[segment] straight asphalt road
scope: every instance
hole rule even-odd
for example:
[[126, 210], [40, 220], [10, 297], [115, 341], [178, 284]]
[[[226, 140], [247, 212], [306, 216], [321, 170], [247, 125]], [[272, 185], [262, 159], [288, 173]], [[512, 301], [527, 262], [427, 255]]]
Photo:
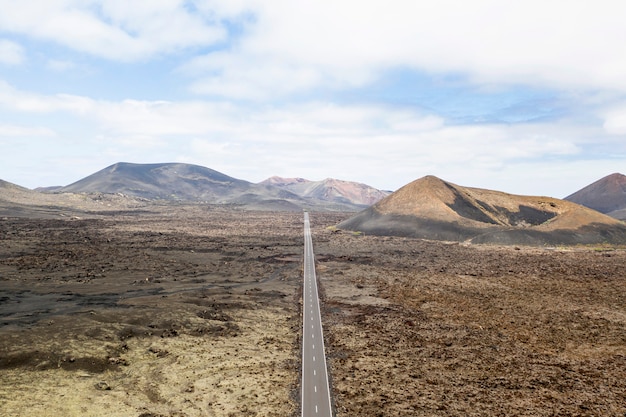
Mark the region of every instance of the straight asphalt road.
[[331, 401], [326, 362], [322, 327], [315, 269], [315, 264], [309, 218], [309, 213], [304, 212], [304, 275], [303, 308], [302, 369], [302, 417], [332, 417]]

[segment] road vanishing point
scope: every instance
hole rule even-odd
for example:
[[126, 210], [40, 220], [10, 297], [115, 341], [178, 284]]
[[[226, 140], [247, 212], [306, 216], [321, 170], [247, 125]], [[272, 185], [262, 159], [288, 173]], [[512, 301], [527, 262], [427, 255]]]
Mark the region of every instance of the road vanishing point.
[[302, 397], [301, 401], [302, 417], [332, 417], [332, 410], [327, 368], [319, 303], [312, 238], [310, 229], [309, 212], [304, 212], [304, 273], [303, 298], [302, 366]]

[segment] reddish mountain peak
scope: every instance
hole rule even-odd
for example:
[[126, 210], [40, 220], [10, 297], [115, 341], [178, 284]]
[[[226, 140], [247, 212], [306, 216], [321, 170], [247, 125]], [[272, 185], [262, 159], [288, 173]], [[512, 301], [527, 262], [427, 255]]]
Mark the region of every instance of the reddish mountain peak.
[[624, 175], [620, 173], [614, 173], [605, 177], [598, 181], [596, 183], [600, 183], [604, 182], [607, 186], [612, 187], [617, 187], [621, 189], [623, 189], [626, 184], [626, 175]]
[[576, 192], [565, 198], [566, 200], [574, 202], [604, 213], [608, 213], [626, 208], [626, 176], [620, 173], [614, 173], [600, 179]]

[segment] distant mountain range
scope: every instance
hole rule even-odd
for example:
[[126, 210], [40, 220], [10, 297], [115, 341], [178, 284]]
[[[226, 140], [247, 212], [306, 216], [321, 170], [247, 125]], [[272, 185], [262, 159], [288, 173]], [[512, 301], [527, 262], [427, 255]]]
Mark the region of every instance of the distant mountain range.
[[604, 213], [616, 219], [626, 220], [626, 176], [616, 173], [603, 178], [561, 200], [544, 197], [517, 196], [495, 191], [463, 187], [429, 176], [410, 183], [394, 193], [379, 190], [361, 183], [330, 179], [315, 181], [299, 178], [271, 177], [257, 184], [235, 178], [202, 166], [178, 163], [138, 164], [119, 162], [67, 186], [42, 188], [34, 191], [0, 180], [0, 214], [27, 212], [43, 212], [54, 207], [80, 207], [88, 211], [106, 205], [133, 208], [150, 201], [204, 202], [208, 204], [229, 205], [250, 209], [290, 211], [302, 210], [363, 211], [342, 224], [343, 228], [379, 234], [395, 234], [444, 240], [501, 241], [555, 242], [554, 236], [560, 235], [562, 241], [572, 241], [574, 235], [578, 236], [578, 242], [615, 241], [621, 239], [623, 224], [600, 214]]
[[378, 235], [391, 235], [440, 240], [480, 243], [543, 245], [599, 244], [603, 243], [626, 244], [626, 224], [592, 209], [568, 201], [545, 197], [519, 196], [496, 191], [458, 186], [433, 176], [427, 176], [411, 183], [338, 225], [340, 229], [353, 230]]
[[615, 173], [602, 178], [565, 198], [564, 199], [593, 209], [618, 219], [626, 220], [626, 176], [619, 173]]
[[330, 179], [322, 181], [310, 181], [302, 179], [286, 179], [274, 177], [257, 184], [234, 178], [214, 170], [202, 166], [178, 163], [141, 164], [125, 163], [117, 163], [69, 185], [47, 190], [58, 193], [117, 193], [154, 200], [192, 201], [219, 204], [239, 205], [251, 209], [292, 210], [312, 209], [325, 210], [356, 211], [368, 206], [389, 194], [363, 184], [353, 182]]
[[339, 203], [344, 203], [363, 206], [370, 206], [390, 194], [390, 191], [382, 191], [361, 183], [339, 180], [330, 178], [320, 181], [311, 181], [301, 178], [285, 178], [273, 176], [259, 184], [269, 185], [282, 188], [302, 197], [317, 199]]

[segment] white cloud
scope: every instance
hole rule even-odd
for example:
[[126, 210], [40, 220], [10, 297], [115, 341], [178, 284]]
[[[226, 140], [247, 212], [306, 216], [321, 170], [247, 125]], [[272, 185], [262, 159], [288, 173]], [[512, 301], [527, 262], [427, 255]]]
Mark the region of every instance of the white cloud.
[[207, 76], [202, 76], [190, 85], [190, 91], [197, 94], [204, 94], [237, 99], [272, 100], [270, 99], [309, 90], [323, 82], [322, 75], [312, 67], [298, 67], [279, 62], [274, 62], [257, 57], [241, 56], [235, 57], [213, 54], [194, 61], [183, 69], [192, 67], [201, 68], [214, 74]]
[[480, 83], [517, 83], [565, 88], [626, 90], [626, 56], [619, 53], [626, 31], [622, 18], [626, 13], [626, 3], [604, 0], [591, 3], [583, 1], [555, 1], [495, 2], [491, 0], [416, 2], [412, 0], [392, 0], [384, 2], [329, 1], [313, 1], [251, 1], [235, 10], [241, 13], [247, 10], [255, 16], [248, 21], [242, 36], [226, 51], [216, 55], [210, 54], [193, 62], [196, 71], [203, 67], [207, 73], [193, 86], [193, 91], [236, 98], [265, 99], [302, 90], [311, 90], [320, 86], [340, 88], [364, 85], [376, 79], [384, 70], [392, 68], [411, 68], [426, 72], [463, 74]]
[[76, 64], [74, 62], [67, 60], [65, 60], [49, 59], [46, 64], [47, 68], [57, 72], [65, 72], [73, 69], [76, 68]]
[[[586, 126], [571, 120], [543, 123], [449, 125], [443, 118], [410, 108], [382, 105], [343, 105], [335, 103], [315, 102], [260, 107], [247, 105], [196, 101], [181, 102], [136, 100], [106, 101], [68, 95], [43, 95], [20, 91], [7, 84], [0, 84], [0, 104], [29, 115], [36, 121], [53, 113], [75, 118], [75, 124], [87, 127], [76, 133], [74, 140], [87, 153], [130, 161], [157, 162], [173, 159], [200, 164], [242, 179], [260, 181], [272, 175], [299, 176], [315, 179], [333, 177], [364, 182], [380, 188], [393, 189], [424, 175], [433, 174], [463, 185], [489, 187], [510, 192], [527, 193], [534, 185], [541, 194], [559, 195], [564, 193], [549, 191], [549, 182], [529, 184], [525, 178], [541, 177], [541, 171], [552, 172], [551, 164], [559, 165], [582, 159], [593, 160], [609, 159], [626, 154], [626, 143], [613, 140], [601, 126]], [[604, 143], [611, 143], [609, 154], [589, 151]], [[64, 147], [55, 152], [64, 153]]]
[[136, 100], [108, 101], [96, 100], [81, 96], [59, 94], [50, 96], [20, 91], [5, 83], [0, 83], [0, 104], [25, 112], [39, 113], [66, 112], [97, 123], [103, 131], [124, 136], [167, 138], [173, 136], [198, 138], [203, 135], [211, 135], [215, 138], [283, 146], [295, 142], [300, 146], [316, 147], [320, 144], [334, 148], [342, 153], [372, 153], [372, 149], [379, 148], [383, 151], [387, 148], [412, 149], [429, 158], [441, 153], [446, 160], [459, 149], [459, 158], [470, 159], [475, 155], [493, 155], [503, 159], [540, 157], [544, 155], [567, 155], [579, 152], [579, 146], [598, 133], [599, 129], [581, 127], [574, 124], [493, 124], [448, 126], [441, 117], [422, 113], [414, 109], [381, 105], [344, 105], [322, 102], [315, 102], [258, 108], [235, 104], [198, 101], [181, 102]]
[[[301, 92], [310, 92], [322, 86], [327, 89], [363, 86], [377, 79], [386, 69], [407, 68], [426, 72], [462, 74], [479, 83], [516, 83], [564, 88], [626, 90], [626, 56], [620, 53], [626, 29], [622, 21], [626, 11], [626, 3], [612, 0], [599, 0], [594, 2], [557, 0], [548, 2], [537, 0], [508, 3], [485, 0], [421, 2], [412, 0], [393, 0], [378, 2], [320, 0], [316, 1], [246, 0], [161, 0], [157, 1], [97, 0], [31, 0], [26, 8], [23, 2], [0, 0], [0, 30], [61, 44], [75, 50], [114, 60], [133, 61], [168, 53], [179, 53], [182, 49], [218, 46], [221, 50], [196, 57], [182, 67], [194, 74], [195, 80], [191, 87], [193, 92], [242, 99], [265, 100]], [[18, 44], [4, 42], [5, 62], [22, 62]], [[229, 34], [229, 23], [237, 28]]]
[[[419, 2], [412, 0], [391, 0], [384, 2], [341, 1], [219, 0], [184, 1], [180, 0], [141, 1], [111, 0], [31, 0], [26, 8], [23, 2], [0, 0], [0, 30], [58, 43], [79, 51], [114, 60], [135, 61], [167, 53], [177, 53], [182, 49], [220, 45], [221, 51], [193, 59], [185, 68], [193, 68], [197, 78], [191, 88], [198, 93], [236, 98], [265, 99], [323, 88], [346, 88], [365, 85], [377, 79], [385, 69], [409, 68], [432, 73], [446, 72], [465, 75], [479, 83], [518, 83], [566, 88], [626, 90], [626, 56], [619, 53], [626, 35], [626, 26], [622, 21], [626, 11], [626, 3], [612, 0], [584, 1], [553, 1], [497, 2], [490, 0]], [[19, 45], [3, 40], [0, 44], [0, 62], [19, 63], [23, 58]], [[241, 28], [228, 38], [228, 23]]]
[[90, 115], [94, 119], [105, 129], [114, 133], [123, 134], [156, 136], [161, 137], [199, 135], [211, 133], [217, 135], [221, 135], [225, 133], [236, 133], [241, 130], [236, 124], [235, 110], [228, 104], [201, 102], [180, 102], [125, 100], [121, 102], [98, 102]]
[[616, 135], [626, 135], [626, 105], [611, 109], [605, 113], [604, 117], [604, 128], [609, 134]]
[[22, 47], [18, 44], [14, 42], [8, 40], [0, 39], [0, 64], [18, 65], [22, 63], [24, 59], [24, 52]]
[[52, 129], [41, 127], [24, 126], [5, 124], [0, 123], [0, 137], [7, 137], [11, 138], [24, 137], [49, 137], [56, 136], [56, 133]]
[[69, 111], [80, 114], [84, 114], [90, 111], [93, 106], [95, 101], [87, 97], [66, 94], [48, 95], [44, 95], [22, 91], [16, 89], [4, 81], [0, 80], [0, 105], [12, 110], [31, 112], [40, 112]]
[[225, 35], [225, 30], [213, 15], [200, 15], [186, 10], [186, 2], [180, 0], [138, 1], [131, 2], [120, 0], [94, 1], [74, 0], [34, 0], [29, 2], [27, 6], [22, 2], [7, 0], [0, 0], [0, 29], [58, 43], [73, 49], [109, 59], [127, 61], [145, 59], [156, 54], [176, 52], [180, 48], [207, 46], [223, 39]]
[[313, 104], [261, 111], [244, 120], [239, 120], [242, 126], [239, 134], [228, 142], [207, 138], [195, 144], [203, 144], [188, 162], [200, 163], [241, 178], [258, 181], [275, 174], [287, 176], [301, 176], [313, 179], [332, 177], [361, 181], [383, 188], [394, 189], [416, 178], [431, 173], [462, 183], [480, 177], [488, 175], [497, 189], [513, 191], [524, 181], [524, 174], [519, 171], [517, 179], [504, 183], [499, 177], [501, 173], [512, 171], [515, 167], [535, 161], [540, 166], [543, 160], [563, 160], [580, 157], [593, 133], [580, 126], [572, 125], [553, 126], [540, 124], [509, 125], [447, 126], [439, 119], [413, 112], [414, 125], [410, 128], [404, 125], [394, 129], [395, 120], [409, 118], [409, 110], [380, 107], [337, 106]]
[[[172, 158], [208, 166], [243, 179], [260, 180], [274, 174], [319, 179], [330, 176], [361, 181], [383, 188], [395, 188], [422, 175], [435, 174], [463, 185], [484, 186], [511, 191], [543, 185], [542, 177], [556, 175], [582, 178], [582, 172], [565, 173], [567, 169], [615, 170], [626, 157], [626, 76], [626, 55], [620, 53], [626, 34], [626, 3], [607, 0], [501, 2], [485, 0], [423, 2], [411, 0], [390, 0], [383, 2], [280, 0], [31, 0], [26, 8], [23, 2], [0, 0], [0, 35], [7, 33], [22, 43], [0, 39], [0, 64], [19, 65], [32, 56], [54, 71], [66, 71], [87, 62], [96, 70], [72, 85], [73, 94], [45, 94], [21, 90], [0, 80], [0, 135], [5, 143], [33, 143], [23, 157], [38, 151], [43, 162], [50, 152], [60, 161], [71, 147], [72, 158], [113, 163], [112, 158], [141, 162], [157, 162]], [[480, 85], [483, 96], [498, 101], [509, 89], [502, 83], [549, 88], [558, 109], [537, 114], [562, 114], [561, 120], [536, 123], [454, 125], [442, 115], [388, 104], [366, 86], [394, 70], [413, 71], [446, 79], [448, 74]], [[107, 92], [104, 79], [119, 70], [125, 73], [119, 81], [141, 79], [140, 88]], [[210, 96], [213, 101], [199, 99], [176, 101], [166, 95], [172, 91], [181, 94], [178, 78], [183, 72], [193, 92]], [[143, 61], [138, 65], [94, 62], [51, 44], [115, 61]], [[354, 89], [350, 99], [367, 98], [362, 104], [342, 104], [340, 99], [324, 101], [337, 91]], [[52, 87], [62, 90], [69, 76], [47, 72]], [[181, 61], [185, 60], [164, 89], [154, 84]], [[468, 119], [475, 103], [454, 103], [449, 105]], [[102, 96], [130, 98], [124, 100], [99, 100], [81, 91], [96, 91]], [[514, 94], [505, 98], [503, 106], [520, 104]], [[10, 163], [18, 151], [12, 148], [3, 158]], [[145, 61], [171, 53], [174, 60]], [[24, 86], [31, 74], [18, 74]], [[98, 168], [84, 162], [84, 169]], [[438, 89], [431, 85], [425, 95]], [[450, 100], [439, 96], [432, 100]]]

